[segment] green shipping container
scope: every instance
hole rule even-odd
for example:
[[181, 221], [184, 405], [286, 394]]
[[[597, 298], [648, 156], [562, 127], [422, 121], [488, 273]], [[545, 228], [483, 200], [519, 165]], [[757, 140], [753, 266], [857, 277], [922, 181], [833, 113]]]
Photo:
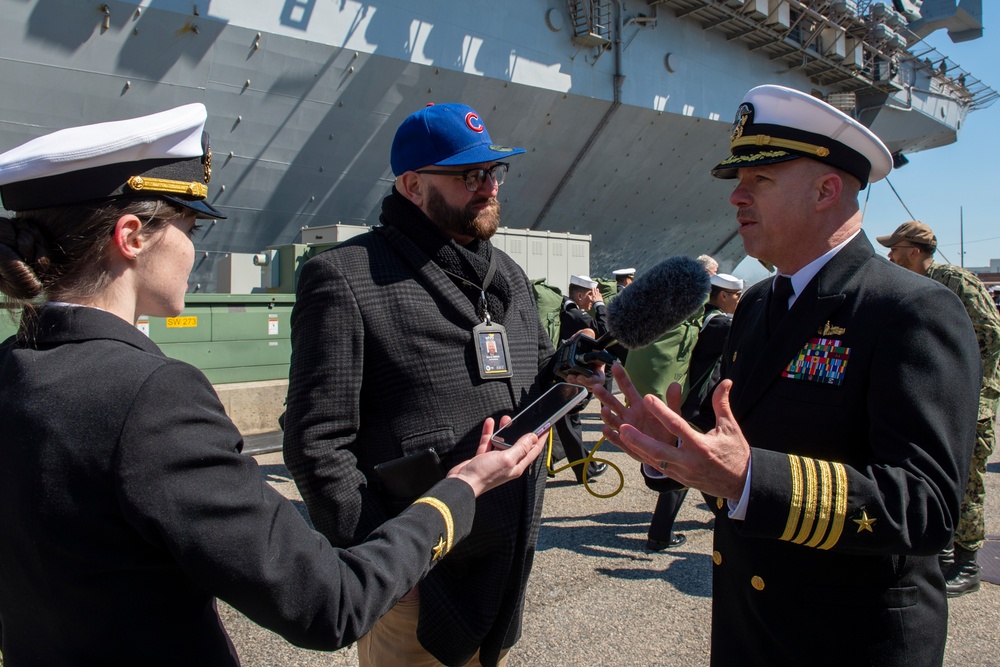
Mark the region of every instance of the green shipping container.
[[[215, 384], [287, 379], [290, 354], [290, 318], [295, 299], [294, 294], [191, 294], [186, 297], [184, 311], [176, 318], [140, 317], [137, 327], [157, 343], [166, 355], [189, 363], [199, 368]], [[16, 332], [16, 323], [4, 313], [0, 313], [0, 341]]]

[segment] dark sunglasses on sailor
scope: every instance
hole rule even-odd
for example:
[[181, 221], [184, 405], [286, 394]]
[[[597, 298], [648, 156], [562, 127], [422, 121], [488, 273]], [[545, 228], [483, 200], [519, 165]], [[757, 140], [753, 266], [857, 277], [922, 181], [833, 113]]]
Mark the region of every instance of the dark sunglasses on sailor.
[[470, 192], [475, 192], [480, 189], [485, 181], [487, 174], [495, 182], [498, 187], [504, 184], [506, 174], [509, 168], [509, 163], [499, 162], [488, 168], [475, 168], [463, 171], [437, 170], [428, 169], [415, 171], [419, 174], [446, 175], [450, 175], [463, 180], [466, 188]]

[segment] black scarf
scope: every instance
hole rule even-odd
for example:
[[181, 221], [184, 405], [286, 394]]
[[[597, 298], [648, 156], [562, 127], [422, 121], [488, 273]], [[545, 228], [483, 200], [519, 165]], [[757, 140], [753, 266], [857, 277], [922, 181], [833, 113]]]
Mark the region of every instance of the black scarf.
[[[453, 281], [479, 311], [480, 291], [488, 270], [493, 247], [489, 241], [474, 240], [464, 247], [446, 236], [420, 209], [393, 188], [392, 193], [383, 199], [380, 220], [382, 225], [395, 228], [406, 236], [436, 264], [445, 271]], [[487, 303], [492, 320], [502, 324], [511, 303], [510, 285], [501, 271], [497, 270], [486, 290]], [[470, 285], [456, 278], [452, 274], [460, 276], [474, 285]]]

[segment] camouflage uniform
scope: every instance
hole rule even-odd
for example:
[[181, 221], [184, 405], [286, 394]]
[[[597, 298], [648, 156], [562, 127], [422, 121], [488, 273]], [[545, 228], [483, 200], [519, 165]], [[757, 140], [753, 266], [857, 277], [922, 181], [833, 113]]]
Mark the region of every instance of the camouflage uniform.
[[961, 506], [961, 513], [955, 536], [955, 544], [973, 552], [981, 548], [985, 539], [985, 477], [987, 461], [993, 451], [995, 442], [994, 425], [1000, 393], [1000, 372], [997, 367], [1000, 356], [1000, 316], [990, 294], [983, 283], [971, 272], [955, 266], [933, 262], [925, 274], [946, 286], [960, 298], [971, 319], [979, 345], [983, 369], [975, 447], [971, 464], [970, 474]]

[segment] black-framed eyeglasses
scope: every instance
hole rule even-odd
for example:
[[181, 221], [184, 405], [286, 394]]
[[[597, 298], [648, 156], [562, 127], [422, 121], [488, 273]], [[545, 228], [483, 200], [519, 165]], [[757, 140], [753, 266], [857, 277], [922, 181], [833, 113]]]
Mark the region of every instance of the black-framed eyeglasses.
[[509, 163], [499, 162], [488, 168], [475, 168], [463, 171], [437, 170], [432, 169], [416, 170], [417, 174], [449, 175], [463, 180], [466, 188], [470, 192], [476, 192], [482, 187], [487, 175], [499, 186], [503, 185], [509, 167]]

